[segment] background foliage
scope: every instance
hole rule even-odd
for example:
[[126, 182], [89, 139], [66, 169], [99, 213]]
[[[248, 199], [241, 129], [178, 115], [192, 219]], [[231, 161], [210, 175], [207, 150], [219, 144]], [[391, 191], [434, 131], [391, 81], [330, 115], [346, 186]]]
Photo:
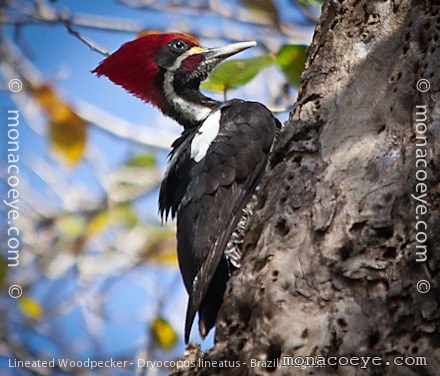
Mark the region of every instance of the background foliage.
[[[95, 2], [28, 0], [0, 1], [0, 71], [3, 89], [0, 94], [3, 117], [10, 110], [20, 110], [20, 179], [19, 218], [14, 224], [20, 228], [20, 263], [18, 267], [7, 267], [7, 208], [2, 204], [0, 273], [1, 305], [0, 369], [2, 374], [63, 374], [88, 372], [69, 368], [16, 370], [8, 366], [9, 359], [30, 360], [58, 357], [73, 359], [177, 359], [184, 349], [182, 338], [183, 320], [187, 298], [177, 269], [173, 223], [161, 225], [157, 215], [157, 194], [170, 145], [180, 132], [179, 126], [104, 79], [99, 80], [89, 73], [108, 52], [145, 31], [183, 31], [199, 37], [202, 45], [213, 46], [237, 41], [257, 40], [258, 47], [219, 67], [203, 85], [203, 89], [216, 98], [239, 97], [263, 102], [276, 112], [281, 120], [285, 120], [296, 95], [305, 61], [306, 46], [310, 40], [321, 2], [285, 0], [197, 1], [108, 0]], [[6, 127], [2, 126], [1, 151], [1, 193], [4, 198], [8, 188], [6, 166], [7, 156]], [[23, 286], [23, 295], [16, 300], [8, 296], [8, 289], [13, 283]], [[17, 77], [23, 82], [23, 89], [17, 93], [8, 92], [8, 82]], [[100, 371], [104, 374], [133, 374], [133, 369]], [[212, 333], [203, 346], [209, 347], [212, 342]], [[146, 370], [136, 369], [138, 375]]]

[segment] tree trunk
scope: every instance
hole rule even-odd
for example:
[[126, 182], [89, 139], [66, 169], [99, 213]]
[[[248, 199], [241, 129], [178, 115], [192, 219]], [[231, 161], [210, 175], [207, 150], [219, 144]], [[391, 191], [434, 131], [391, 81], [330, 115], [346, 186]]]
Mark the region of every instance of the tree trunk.
[[[233, 368], [216, 367], [213, 363], [205, 362], [202, 367], [193, 369], [194, 374], [263, 375], [440, 375], [439, 282], [440, 235], [440, 40], [440, 6], [429, 0], [409, 1], [334, 0], [326, 1], [311, 47], [299, 97], [292, 114], [282, 132], [259, 194], [259, 205], [246, 236], [243, 267], [231, 279], [218, 320], [215, 347], [203, 357], [205, 361], [236, 361]], [[314, 357], [316, 362], [325, 360], [338, 365], [300, 367], [295, 365], [311, 365], [311, 358], [285, 358], [290, 357]], [[346, 365], [346, 358], [359, 365]]]

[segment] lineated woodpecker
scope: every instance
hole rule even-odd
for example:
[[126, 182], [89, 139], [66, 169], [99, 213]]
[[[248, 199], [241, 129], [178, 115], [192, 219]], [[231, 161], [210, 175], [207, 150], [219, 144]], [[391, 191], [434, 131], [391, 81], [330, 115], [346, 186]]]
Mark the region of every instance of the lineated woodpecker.
[[194, 38], [179, 33], [157, 33], [144, 36], [122, 45], [118, 50], [101, 62], [93, 72], [99, 76], [103, 75], [141, 99], [157, 107], [166, 115], [174, 119], [184, 127], [182, 134], [173, 144], [169, 162], [160, 190], [159, 209], [162, 219], [177, 217], [177, 246], [180, 270], [189, 295], [184, 340], [188, 342], [191, 328], [196, 312], [199, 311], [199, 330], [204, 338], [215, 323], [230, 273], [240, 265], [240, 239], [250, 208], [248, 204], [261, 178], [280, 123], [266, 107], [259, 103], [244, 101], [236, 99], [220, 102], [207, 97], [199, 91], [200, 83], [205, 80], [216, 65], [226, 58], [248, 48], [255, 46], [257, 42], [241, 42], [217, 48], [202, 48]]

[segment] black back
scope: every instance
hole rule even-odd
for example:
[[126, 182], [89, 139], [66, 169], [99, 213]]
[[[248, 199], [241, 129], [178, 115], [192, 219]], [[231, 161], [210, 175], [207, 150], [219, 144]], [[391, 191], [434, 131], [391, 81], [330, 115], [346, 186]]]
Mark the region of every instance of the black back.
[[193, 320], [198, 310], [200, 315], [199, 328], [201, 335], [205, 336], [215, 324], [217, 313], [221, 305], [229, 274], [227, 261], [224, 256], [224, 250], [242, 214], [243, 210], [253, 193], [264, 171], [270, 150], [280, 123], [264, 105], [258, 103], [233, 100], [222, 104], [212, 111], [221, 110], [221, 115], [219, 132], [202, 160], [195, 162], [191, 157], [191, 143], [199, 127], [188, 129], [174, 142], [169, 165], [161, 186], [159, 201], [159, 210], [165, 221], [170, 213], [173, 218], [177, 214], [177, 241], [179, 265], [189, 297], [184, 340], [188, 341]]

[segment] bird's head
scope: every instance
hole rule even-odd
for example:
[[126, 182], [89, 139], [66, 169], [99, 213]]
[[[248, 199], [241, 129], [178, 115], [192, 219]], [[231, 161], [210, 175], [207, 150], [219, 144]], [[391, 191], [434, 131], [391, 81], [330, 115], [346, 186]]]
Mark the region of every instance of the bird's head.
[[[176, 118], [172, 112], [183, 110], [178, 106], [192, 100], [188, 97], [191, 92], [198, 92], [200, 83], [205, 80], [216, 65], [226, 58], [250, 47], [255, 46], [257, 42], [248, 42], [236, 43], [216, 48], [201, 48], [197, 40], [185, 34], [173, 33], [154, 33], [139, 38], [124, 44], [115, 52], [102, 61], [93, 72], [99, 76], [103, 75], [141, 99], [158, 107], [166, 114]], [[201, 98], [193, 98], [194, 103]]]

